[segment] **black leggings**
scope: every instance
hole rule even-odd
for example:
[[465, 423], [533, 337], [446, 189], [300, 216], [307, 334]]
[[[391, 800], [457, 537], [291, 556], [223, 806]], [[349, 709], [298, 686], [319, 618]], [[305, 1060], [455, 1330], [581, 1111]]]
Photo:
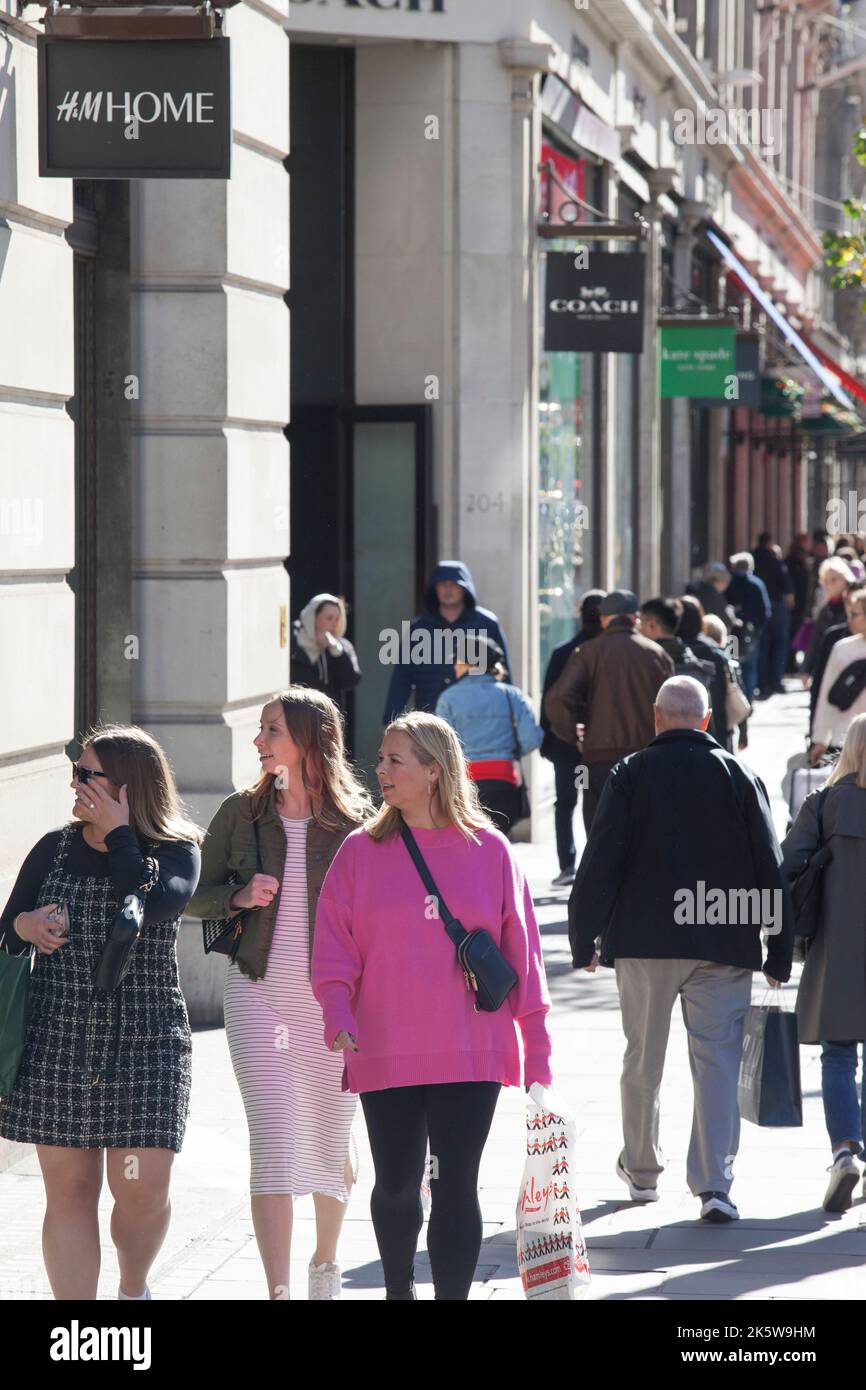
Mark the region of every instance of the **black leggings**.
[[371, 1214], [384, 1272], [386, 1291], [391, 1297], [406, 1298], [412, 1285], [417, 1241], [423, 1222], [420, 1194], [428, 1136], [431, 1156], [431, 1209], [427, 1242], [436, 1299], [467, 1300], [482, 1241], [482, 1218], [477, 1192], [478, 1170], [501, 1088], [500, 1083], [483, 1081], [408, 1086], [361, 1093], [361, 1097], [375, 1169], [375, 1184], [371, 1198]]

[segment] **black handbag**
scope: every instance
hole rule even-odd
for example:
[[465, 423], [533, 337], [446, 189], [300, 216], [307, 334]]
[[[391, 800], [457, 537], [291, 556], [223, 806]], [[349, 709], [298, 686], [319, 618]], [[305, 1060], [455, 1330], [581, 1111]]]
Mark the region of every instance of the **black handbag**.
[[815, 850], [788, 875], [795, 920], [794, 936], [810, 942], [815, 938], [820, 923], [822, 883], [824, 871], [833, 858], [833, 853], [823, 842], [823, 806], [829, 788], [824, 788], [816, 797], [816, 811], [818, 827], [818, 843]]
[[531, 807], [529, 795], [523, 776], [520, 747], [517, 731], [517, 725], [510, 695], [506, 691], [509, 708], [514, 743], [513, 758], [518, 764], [519, 773], [517, 821], [529, 819], [531, 815]]
[[148, 857], [144, 860], [148, 871], [144, 880], [135, 893], [126, 896], [121, 907], [115, 916], [109, 934], [94, 971], [93, 980], [94, 989], [104, 993], [113, 993], [122, 982], [129, 970], [135, 945], [140, 934], [144, 911], [144, 898], [159, 879], [159, 866], [156, 858]]
[[[147, 867], [147, 874], [135, 893], [127, 895], [115, 916], [104, 947], [94, 970], [91, 997], [80, 1027], [78, 1046], [79, 1060], [82, 1068], [87, 1070], [87, 1035], [91, 1010], [98, 1001], [113, 996], [115, 1004], [114, 1041], [112, 1052], [104, 1073], [105, 1082], [113, 1082], [116, 1077], [119, 1059], [123, 1024], [121, 985], [131, 966], [135, 947], [140, 935], [147, 895], [159, 880], [159, 865], [156, 858], [147, 855], [144, 862]], [[92, 1084], [97, 1084], [98, 1075]]]
[[830, 704], [843, 711], [849, 709], [855, 700], [866, 688], [866, 659], [860, 659], [853, 662], [841, 672], [834, 682], [828, 693], [827, 698]]
[[[244, 909], [227, 918], [203, 920], [202, 926], [204, 950], [206, 954], [215, 953], [227, 955], [234, 963], [239, 947], [245, 918], [249, 909]], [[254, 818], [252, 824], [255, 840], [256, 872], [261, 873], [262, 869], [258, 823]], [[244, 880], [233, 870], [226, 879], [229, 886], [243, 886]]]
[[445, 930], [456, 948], [458, 961], [463, 972], [467, 990], [475, 993], [475, 1011], [496, 1012], [518, 980], [517, 974], [505, 958], [487, 929], [481, 928], [467, 931], [451, 913], [444, 902], [409, 827], [404, 823], [401, 828], [402, 839], [428, 892], [436, 901]]

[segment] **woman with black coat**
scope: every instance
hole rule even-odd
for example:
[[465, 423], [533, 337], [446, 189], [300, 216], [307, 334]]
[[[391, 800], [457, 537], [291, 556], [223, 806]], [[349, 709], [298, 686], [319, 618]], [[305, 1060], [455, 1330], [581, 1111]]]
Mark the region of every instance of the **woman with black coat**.
[[321, 592], [307, 603], [294, 625], [291, 658], [292, 683], [314, 689], [328, 695], [345, 713], [345, 694], [360, 682], [361, 673], [355, 649], [346, 637], [347, 615], [345, 602], [341, 597]]
[[572, 882], [575, 874], [576, 852], [573, 831], [573, 817], [577, 803], [577, 770], [583, 761], [576, 744], [570, 745], [556, 735], [543, 711], [544, 697], [560, 676], [573, 650], [601, 633], [599, 610], [606, 591], [591, 589], [583, 595], [580, 612], [581, 626], [573, 637], [555, 648], [550, 657], [544, 682], [540, 723], [546, 734], [540, 748], [540, 755], [553, 763], [555, 775], [555, 828], [559, 873], [551, 882], [554, 887], [566, 886]]

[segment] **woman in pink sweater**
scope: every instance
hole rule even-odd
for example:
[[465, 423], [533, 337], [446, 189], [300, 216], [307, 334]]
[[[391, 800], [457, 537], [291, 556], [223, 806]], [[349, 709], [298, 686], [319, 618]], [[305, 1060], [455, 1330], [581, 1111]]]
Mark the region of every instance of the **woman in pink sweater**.
[[[344, 1089], [360, 1093], [377, 1176], [370, 1207], [390, 1299], [414, 1299], [413, 1263], [422, 1222], [420, 1188], [429, 1138], [433, 1173], [428, 1245], [436, 1299], [466, 1300], [481, 1246], [482, 1221], [477, 1192], [478, 1169], [501, 1086], [550, 1082], [550, 1039], [545, 1019], [549, 1005], [539, 934], [528, 887], [506, 841], [481, 809], [454, 731], [437, 716], [415, 711], [392, 722], [384, 733], [377, 769], [384, 804], [373, 819], [345, 839], [327, 873], [317, 909], [311, 983], [323, 1010], [326, 1046], [345, 1053]], [[410, 828], [444, 902], [466, 929], [487, 928], [517, 975], [517, 982], [497, 1012], [477, 1012], [451, 941], [399, 833], [404, 822]], [[522, 1068], [515, 1025], [524, 1044]]]

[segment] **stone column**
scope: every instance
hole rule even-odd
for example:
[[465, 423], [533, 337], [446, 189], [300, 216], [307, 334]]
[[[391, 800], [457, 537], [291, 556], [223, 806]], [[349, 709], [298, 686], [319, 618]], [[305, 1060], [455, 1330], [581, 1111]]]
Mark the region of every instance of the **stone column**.
[[[232, 45], [233, 143], [231, 180], [142, 181], [133, 185], [131, 209], [132, 355], [129, 371], [139, 378], [140, 396], [134, 414], [135, 522], [132, 629], [140, 642], [133, 683], [133, 718], [158, 736], [172, 758], [183, 795], [203, 826], [226, 794], [255, 780], [259, 768], [252, 744], [262, 704], [288, 681], [287, 604], [289, 461], [284, 429], [289, 413], [289, 346], [286, 302], [288, 255], [288, 41], [284, 30], [285, 10], [250, 0], [226, 19]], [[203, 959], [197, 925], [182, 936], [181, 969], [191, 1013], [201, 1021], [218, 1021], [221, 964]]]

